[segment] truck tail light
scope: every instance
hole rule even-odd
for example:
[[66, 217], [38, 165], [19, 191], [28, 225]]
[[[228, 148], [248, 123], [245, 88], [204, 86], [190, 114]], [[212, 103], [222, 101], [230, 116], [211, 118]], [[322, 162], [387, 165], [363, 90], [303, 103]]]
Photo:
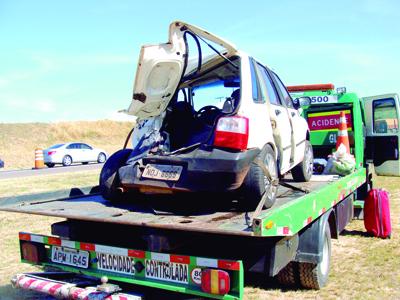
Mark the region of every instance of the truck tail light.
[[233, 149], [242, 151], [247, 149], [249, 133], [249, 122], [248, 118], [239, 116], [234, 116], [232, 117], [221, 117], [218, 121], [215, 132], [214, 142], [214, 146]]
[[202, 270], [201, 281], [201, 287], [204, 293], [209, 293], [214, 294], [223, 295], [227, 294], [230, 290], [230, 276], [226, 271], [214, 269], [206, 269]]
[[50, 156], [56, 153], [56, 151], [49, 151], [48, 154]]
[[21, 251], [22, 259], [26, 260], [30, 262], [36, 263], [40, 262], [43, 255], [44, 249], [43, 245], [37, 245], [29, 242], [25, 242], [21, 244]]

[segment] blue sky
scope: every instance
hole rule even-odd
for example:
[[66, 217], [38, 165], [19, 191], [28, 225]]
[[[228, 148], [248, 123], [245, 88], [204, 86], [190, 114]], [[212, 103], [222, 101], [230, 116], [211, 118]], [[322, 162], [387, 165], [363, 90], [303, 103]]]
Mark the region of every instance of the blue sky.
[[391, 92], [400, 92], [400, 24], [400, 2], [395, 0], [311, 1], [235, 1], [108, 1], [26, 1], [0, 0], [0, 123], [19, 122], [49, 122], [69, 120], [91, 120], [109, 118], [117, 111], [129, 107], [138, 56], [141, 44], [166, 42], [169, 23], [175, 20], [182, 20], [204, 28], [232, 42], [276, 71], [286, 84], [319, 83], [331, 82], [338, 86], [344, 86], [362, 96]]

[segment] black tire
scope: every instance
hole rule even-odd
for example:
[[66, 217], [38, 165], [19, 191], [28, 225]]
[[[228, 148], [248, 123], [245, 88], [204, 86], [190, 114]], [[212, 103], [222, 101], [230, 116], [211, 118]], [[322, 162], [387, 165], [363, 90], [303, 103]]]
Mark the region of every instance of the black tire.
[[100, 153], [99, 154], [97, 160], [98, 163], [103, 163], [105, 162], [107, 158], [106, 159], [106, 154], [102, 152]]
[[308, 140], [306, 140], [305, 143], [305, 149], [303, 161], [294, 167], [291, 172], [292, 174], [293, 180], [297, 182], [306, 182], [310, 180], [313, 173], [313, 151], [312, 146]]
[[329, 223], [326, 223], [324, 235], [322, 256], [322, 260], [318, 264], [312, 263], [299, 263], [299, 270], [300, 282], [303, 287], [310, 289], [314, 289], [318, 290], [325, 286], [327, 282], [329, 274], [331, 255], [331, 235], [329, 225]]
[[46, 163], [46, 165], [48, 168], [52, 168], [56, 165], [53, 163]]
[[100, 192], [104, 198], [110, 201], [119, 201], [121, 194], [117, 190], [120, 184], [120, 181], [118, 176], [118, 172], [119, 168], [125, 164], [130, 155], [132, 151], [131, 149], [123, 149], [116, 152], [110, 156], [103, 166], [100, 175], [99, 182]]
[[62, 162], [63, 166], [69, 166], [71, 165], [73, 161], [72, 162], [72, 157], [68, 155], [67, 155], [63, 157]]
[[293, 286], [298, 285], [299, 281], [298, 276], [298, 263], [293, 261], [292, 261], [277, 274], [276, 277], [279, 283], [283, 285], [289, 286]]
[[[265, 208], [271, 208], [275, 202], [277, 193], [277, 186], [272, 186], [269, 188], [271, 184], [260, 167], [253, 162], [250, 166], [250, 168], [244, 180], [242, 187], [242, 192], [245, 199], [242, 200], [240, 204], [241, 208], [248, 210], [253, 210], [256, 208], [260, 201], [268, 186], [270, 192], [264, 205]], [[266, 145], [258, 156], [261, 161], [265, 163], [271, 174], [274, 178], [278, 178], [278, 173], [277, 164], [274, 151], [270, 145]]]

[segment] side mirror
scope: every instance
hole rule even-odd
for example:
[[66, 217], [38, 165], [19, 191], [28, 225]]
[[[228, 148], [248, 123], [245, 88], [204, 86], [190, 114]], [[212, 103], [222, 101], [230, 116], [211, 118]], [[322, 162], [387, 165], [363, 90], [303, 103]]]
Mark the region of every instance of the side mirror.
[[299, 97], [294, 99], [293, 101], [295, 109], [299, 109], [301, 107], [305, 106], [309, 106], [311, 103], [311, 98], [306, 96], [302, 96], [304, 97]]

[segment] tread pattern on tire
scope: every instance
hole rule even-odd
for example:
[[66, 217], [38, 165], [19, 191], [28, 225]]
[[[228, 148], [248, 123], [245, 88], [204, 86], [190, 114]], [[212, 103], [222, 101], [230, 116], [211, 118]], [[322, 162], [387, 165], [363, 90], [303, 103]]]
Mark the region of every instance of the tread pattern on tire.
[[310, 289], [319, 289], [322, 287], [321, 286], [318, 280], [317, 269], [317, 265], [312, 263], [299, 263], [299, 272], [300, 282], [303, 287]]
[[293, 286], [298, 284], [298, 264], [295, 262], [290, 262], [287, 266], [282, 269], [277, 275], [277, 279], [280, 284], [288, 286]]

